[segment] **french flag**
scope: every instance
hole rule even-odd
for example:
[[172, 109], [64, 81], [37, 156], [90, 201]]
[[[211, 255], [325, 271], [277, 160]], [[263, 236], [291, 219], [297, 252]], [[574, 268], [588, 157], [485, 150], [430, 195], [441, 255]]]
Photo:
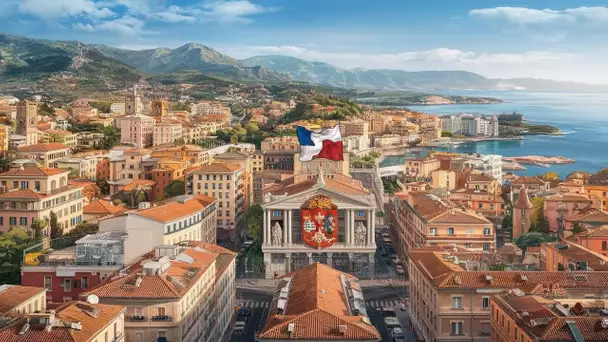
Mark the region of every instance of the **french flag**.
[[319, 131], [314, 132], [298, 125], [296, 131], [300, 146], [300, 161], [309, 161], [315, 158], [323, 158], [338, 161], [343, 160], [343, 144], [339, 125], [334, 126], [336, 127], [323, 129]]

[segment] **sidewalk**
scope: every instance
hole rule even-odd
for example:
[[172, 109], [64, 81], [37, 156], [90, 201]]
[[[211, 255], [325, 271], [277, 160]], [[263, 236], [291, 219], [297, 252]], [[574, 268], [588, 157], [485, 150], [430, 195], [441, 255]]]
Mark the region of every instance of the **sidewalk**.
[[[263, 289], [276, 290], [279, 280], [275, 279], [236, 279], [236, 286], [239, 288], [259, 289]], [[408, 286], [410, 282], [403, 280], [397, 280], [375, 279], [374, 280], [368, 279], [364, 279], [359, 281], [360, 286], [363, 288], [367, 287], [390, 286], [397, 288], [404, 286]]]

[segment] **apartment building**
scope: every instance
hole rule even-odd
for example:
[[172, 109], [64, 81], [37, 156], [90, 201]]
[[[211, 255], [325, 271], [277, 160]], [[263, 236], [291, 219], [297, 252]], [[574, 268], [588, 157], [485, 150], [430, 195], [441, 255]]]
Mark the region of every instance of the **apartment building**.
[[58, 159], [55, 162], [55, 166], [60, 169], [66, 170], [70, 172], [70, 176], [74, 178], [80, 178], [93, 180], [97, 180], [97, 166], [102, 157], [101, 155], [88, 155], [90, 156], [74, 157], [70, 157]]
[[[298, 341], [355, 341], [362, 342], [381, 341], [381, 336], [377, 329], [370, 323], [362, 291], [358, 279], [351, 275], [334, 269], [329, 266], [316, 262], [281, 278], [278, 282], [274, 297], [265, 324], [256, 336], [256, 340], [261, 342], [294, 340]], [[290, 320], [282, 319], [289, 314]]]
[[445, 170], [439, 169], [441, 170], [435, 170], [430, 173], [431, 183], [432, 188], [443, 188], [449, 190], [454, 190], [456, 187], [456, 172], [449, 170]]
[[405, 163], [405, 177], [422, 178], [430, 178], [433, 171], [440, 169], [441, 164], [439, 160], [434, 158], [416, 158], [412, 159], [406, 159], [404, 163]]
[[142, 148], [153, 145], [155, 119], [151, 117], [142, 115], [128, 115], [120, 119], [121, 138], [120, 143], [132, 145], [137, 148]]
[[55, 310], [43, 310], [20, 315], [8, 314], [0, 314], [0, 341], [12, 342], [47, 341], [78, 342], [125, 341], [124, 334], [124, 317], [125, 307], [118, 305], [93, 304], [88, 302], [75, 301], [61, 305]]
[[243, 180], [245, 204], [245, 211], [253, 200], [253, 160], [252, 153], [247, 152], [233, 151], [228, 151], [223, 153], [217, 154], [213, 156], [213, 161], [228, 164], [234, 164], [238, 165], [243, 168]]
[[378, 113], [371, 113], [366, 116], [366, 120], [368, 121], [369, 125], [369, 131], [373, 134], [381, 134], [385, 133], [387, 124], [390, 120], [388, 117], [381, 115]]
[[521, 291], [515, 290], [492, 296], [490, 301], [491, 321], [491, 340], [495, 342], [507, 342], [516, 341], [520, 342], [591, 341], [608, 341], [608, 320], [605, 315], [608, 311], [603, 297], [590, 298], [586, 295], [582, 296], [570, 296], [566, 298], [553, 297], [549, 298], [541, 295], [527, 295]]
[[160, 122], [154, 124], [153, 133], [153, 146], [157, 146], [173, 144], [177, 141], [183, 139], [182, 124], [175, 122]]
[[601, 201], [602, 209], [608, 211], [608, 185], [599, 185], [585, 184], [584, 187], [583, 192], [587, 193], [589, 195], [596, 197]]
[[46, 288], [40, 287], [13, 285], [6, 284], [4, 285], [0, 285], [0, 314], [10, 313], [21, 314], [27, 314], [46, 310]]
[[490, 118], [471, 114], [462, 114], [458, 115], [449, 115], [440, 117], [442, 130], [453, 134], [471, 136], [488, 136], [499, 137], [499, 123], [497, 115]]
[[478, 155], [473, 158], [469, 159], [464, 162], [464, 167], [479, 171], [484, 174], [488, 175], [495, 179], [499, 184], [502, 184], [503, 165], [502, 160], [502, 156], [496, 155], [490, 154], [492, 155]]
[[252, 170], [254, 174], [259, 173], [264, 171], [264, 152], [259, 150], [257, 150], [251, 155], [252, 163]]
[[370, 140], [368, 135], [352, 135], [347, 137], [343, 137], [343, 141], [342, 139], [344, 149], [350, 152], [354, 153], [358, 153], [369, 150], [370, 144]]
[[55, 160], [71, 155], [71, 149], [68, 147], [60, 143], [43, 143], [41, 144], [37, 144], [25, 145], [17, 148], [17, 157], [20, 159], [31, 159], [35, 160], [46, 167], [55, 167]]
[[[51, 211], [56, 213], [59, 222], [66, 233], [82, 221], [82, 211], [83, 203], [82, 186], [73, 186], [68, 184], [68, 177], [69, 171], [51, 168], [43, 168], [33, 164], [19, 164], [0, 174], [0, 181], [2, 193], [0, 193], [0, 231], [6, 232], [13, 226], [29, 227], [36, 220], [49, 220]], [[42, 234], [47, 237], [48, 226]]]
[[543, 207], [543, 212], [548, 221], [550, 230], [553, 232], [563, 232], [565, 229], [565, 220], [572, 216], [576, 216], [588, 210], [597, 210], [601, 208], [601, 201], [596, 197], [586, 194], [558, 193], [544, 198]]
[[487, 217], [499, 217], [504, 215], [505, 209], [504, 201], [501, 196], [498, 196], [485, 190], [467, 189], [462, 188], [450, 192], [449, 199], [453, 202], [463, 205], [481, 215]]
[[442, 199], [434, 195], [421, 192], [412, 192], [406, 195], [393, 197], [393, 214], [397, 223], [395, 227], [398, 237], [397, 250], [402, 258], [407, 258], [407, 252], [417, 248], [449, 244], [472, 250], [490, 252], [495, 250], [495, 238], [493, 224], [484, 217], [471, 210], [464, 210], [459, 208], [453, 203], [446, 199]]
[[200, 101], [191, 106], [191, 115], [225, 115], [230, 116], [231, 114], [230, 108], [226, 106], [222, 102], [210, 101]]
[[45, 131], [43, 134], [39, 134], [43, 137], [38, 140], [42, 140], [46, 143], [60, 143], [65, 145], [71, 148], [75, 148], [78, 144], [78, 134], [68, 131], [60, 129], [56, 129], [52, 130]]
[[151, 152], [151, 157], [161, 159], [161, 160], [166, 159], [178, 160], [187, 162], [191, 165], [204, 165], [209, 163], [211, 158], [208, 150], [204, 150], [201, 146], [187, 144], [181, 146], [161, 148], [155, 150]]
[[547, 271], [608, 271], [608, 257], [575, 243], [570, 241], [558, 241], [560, 242], [545, 243], [541, 244], [540, 263], [541, 269]]
[[[480, 270], [477, 262], [472, 262], [470, 267], [468, 261], [478, 258], [470, 253], [452, 253], [423, 250], [409, 252], [410, 305], [408, 309], [411, 322], [420, 339], [439, 342], [446, 341], [495, 341], [492, 337], [492, 321], [496, 307], [492, 307], [492, 295], [513, 290], [518, 293], [542, 296], [548, 298], [604, 298], [608, 294], [605, 285], [608, 280], [608, 272], [585, 272], [579, 271], [567, 272], [525, 271], [494, 271]], [[534, 315], [538, 313], [531, 306], [529, 312]], [[571, 339], [558, 339], [563, 342]], [[514, 341], [512, 336], [508, 341]], [[511, 325], [510, 330], [515, 327]]]
[[154, 341], [158, 340], [192, 342], [196, 341], [215, 342], [225, 339], [235, 311], [235, 266], [236, 254], [219, 246], [197, 242], [182, 246], [157, 246], [153, 252], [120, 274], [115, 275], [104, 284], [86, 293], [98, 296], [101, 303], [108, 304], [120, 304], [126, 306], [125, 327], [125, 341]]
[[193, 194], [197, 195], [202, 194], [217, 199], [217, 221], [218, 235], [226, 236], [231, 239], [235, 239], [236, 235], [243, 227], [244, 214], [246, 206], [245, 201], [245, 168], [237, 164], [211, 163], [212, 164], [202, 166], [197, 170], [192, 172], [193, 176]]
[[99, 148], [103, 147], [104, 135], [103, 133], [87, 132], [78, 132], [77, 135], [77, 146], [89, 148]]
[[567, 238], [567, 241], [571, 241], [581, 246], [600, 254], [604, 256], [608, 256], [608, 225], [595, 228], [588, 229], [578, 234], [573, 235]]
[[352, 121], [346, 121], [340, 122], [340, 129], [342, 137], [355, 136], [362, 136], [369, 137], [369, 122], [362, 120], [354, 120]]

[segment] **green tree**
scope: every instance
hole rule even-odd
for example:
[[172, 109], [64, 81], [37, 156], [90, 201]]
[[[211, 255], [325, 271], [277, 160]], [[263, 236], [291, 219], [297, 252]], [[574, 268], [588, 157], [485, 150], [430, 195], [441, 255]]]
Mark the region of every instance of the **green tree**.
[[503, 218], [502, 222], [502, 226], [503, 232], [508, 233], [509, 236], [512, 236], [513, 224], [513, 219], [512, 210], [509, 208], [507, 208], [507, 212]]
[[97, 179], [96, 182], [96, 184], [99, 188], [102, 195], [109, 195], [110, 191], [110, 186], [106, 179]]
[[0, 172], [4, 172], [9, 170], [10, 166], [14, 159], [9, 156], [7, 152], [6, 152], [0, 156]]
[[454, 135], [450, 132], [446, 131], [442, 131], [441, 134], [442, 137], [451, 137]]
[[89, 105], [94, 108], [98, 110], [99, 113], [109, 113], [111, 112], [111, 108], [112, 102], [108, 101], [96, 101], [94, 102], [89, 102]]
[[44, 102], [39, 105], [38, 112], [40, 115], [47, 116], [54, 116], [55, 114], [55, 112], [53, 106], [45, 102]]
[[182, 138], [178, 138], [180, 139], [176, 139], [173, 143], [176, 145], [183, 145], [185, 144], [185, 140]]
[[33, 245], [35, 242], [25, 230], [17, 227], [13, 227], [7, 232], [0, 235], [0, 284], [20, 284], [20, 266], [22, 262], [23, 254], [24, 249]]
[[564, 265], [562, 263], [558, 263], [557, 268], [558, 271], [565, 271]]
[[233, 144], [237, 144], [239, 141], [239, 137], [235, 134], [230, 137], [230, 143]]
[[531, 231], [534, 231], [548, 233], [549, 231], [549, 224], [548, 220], [544, 214], [544, 198], [540, 197], [535, 197], [531, 199], [532, 207], [533, 205], [532, 212], [532, 218]]
[[102, 142], [102, 148], [105, 149], [110, 149], [115, 146], [119, 144], [120, 142], [121, 133], [119, 129], [111, 126], [107, 126], [109, 127], [103, 127], [102, 132], [104, 135]]
[[164, 190], [165, 194], [165, 197], [172, 197], [182, 195], [186, 194], [185, 193], [185, 185], [184, 181], [178, 180], [173, 180], [166, 186]]
[[246, 124], [245, 129], [249, 134], [253, 134], [259, 132], [260, 129], [259, 129], [258, 125], [254, 122], [250, 122]]
[[515, 244], [520, 248], [525, 251], [528, 247], [539, 246], [545, 242], [552, 242], [558, 240], [555, 236], [544, 233], [538, 232], [530, 232], [523, 234], [516, 239]]
[[190, 111], [190, 104], [181, 102], [172, 102], [170, 105], [170, 109], [173, 111]]
[[57, 215], [54, 211], [50, 211], [50, 237], [51, 239], [55, 239], [63, 235], [63, 229], [58, 221]]
[[557, 181], [561, 180], [559, 174], [558, 174], [555, 172], [548, 172], [540, 176], [540, 178], [546, 181]]
[[586, 231], [585, 230], [582, 225], [578, 222], [574, 222], [572, 225], [572, 233], [574, 234], [578, 234], [584, 231]]
[[245, 233], [252, 238], [258, 243], [262, 241], [263, 219], [263, 208], [259, 205], [255, 204], [250, 206], [247, 210], [245, 217]]
[[64, 235], [67, 236], [83, 236], [87, 234], [94, 234], [98, 232], [99, 228], [98, 224], [94, 223], [90, 223], [85, 222], [81, 223], [80, 223], [69, 232]]
[[34, 232], [34, 236], [36, 240], [38, 240], [42, 238], [42, 231], [47, 227], [48, 223], [46, 220], [39, 219], [35, 219], [31, 225], [30, 227], [31, 227]]

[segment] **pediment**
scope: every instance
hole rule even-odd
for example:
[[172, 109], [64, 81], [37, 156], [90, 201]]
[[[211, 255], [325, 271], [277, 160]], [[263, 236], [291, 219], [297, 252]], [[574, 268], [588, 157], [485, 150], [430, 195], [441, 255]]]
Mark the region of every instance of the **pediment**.
[[369, 195], [363, 196], [352, 196], [339, 193], [325, 187], [315, 186], [302, 192], [290, 195], [276, 197], [276, 194], [273, 199], [268, 202], [262, 203], [262, 208], [283, 209], [290, 209], [299, 208], [305, 202], [312, 197], [318, 195], [324, 195], [332, 199], [332, 202], [337, 205], [339, 209], [354, 208], [364, 208], [375, 209], [376, 205], [374, 195], [370, 193]]

